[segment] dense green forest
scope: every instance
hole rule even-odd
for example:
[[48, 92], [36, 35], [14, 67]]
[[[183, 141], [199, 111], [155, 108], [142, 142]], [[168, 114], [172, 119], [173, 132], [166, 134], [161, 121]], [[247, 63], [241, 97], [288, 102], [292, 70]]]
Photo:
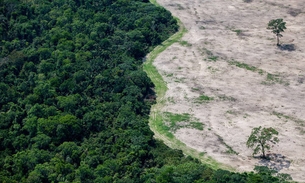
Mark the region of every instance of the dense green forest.
[[271, 177], [272, 172], [261, 167], [257, 169], [258, 173], [235, 173], [224, 170], [214, 170], [189, 157], [185, 157], [181, 151], [171, 149], [153, 138], [153, 134], [148, 125], [148, 118], [150, 107], [154, 102], [153, 84], [142, 68], [143, 57], [157, 45], [176, 32], [178, 28], [176, 20], [163, 8], [155, 6], [145, 0], [0, 0], [0, 182], [117, 182], [127, 183], [144, 182], [249, 182], [281, 182], [279, 177]]

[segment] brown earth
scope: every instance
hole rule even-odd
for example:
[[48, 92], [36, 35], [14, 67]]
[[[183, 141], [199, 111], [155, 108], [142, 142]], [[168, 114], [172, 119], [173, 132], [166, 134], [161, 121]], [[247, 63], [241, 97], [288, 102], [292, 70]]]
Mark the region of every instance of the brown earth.
[[[282, 173], [289, 173], [295, 181], [305, 181], [305, 47], [305, 2], [298, 0], [269, 0], [261, 1], [257, 0], [247, 3], [242, 0], [225, 1], [221, 0], [157, 0], [158, 3], [167, 9], [180, 19], [188, 31], [180, 43], [175, 43], [157, 57], [154, 63], [167, 84], [168, 90], [165, 96], [168, 100], [163, 108], [164, 112], [181, 113], [188, 113], [205, 125], [203, 130], [188, 128], [180, 128], [174, 133], [175, 137], [190, 147], [206, 154], [221, 163], [230, 165], [238, 171], [252, 171], [255, 165], [267, 165], [277, 169]], [[274, 127], [279, 133], [280, 142], [267, 153], [278, 155], [270, 161], [264, 161], [252, 157], [252, 150], [246, 147], [246, 141], [253, 128], [258, 126], [269, 127]], [[287, 27], [281, 39], [282, 47], [276, 47], [276, 38], [266, 27], [269, 20], [282, 17], [287, 23]], [[196, 102], [196, 98], [203, 95], [214, 98], [212, 100]], [[238, 155], [229, 153], [230, 146]]]

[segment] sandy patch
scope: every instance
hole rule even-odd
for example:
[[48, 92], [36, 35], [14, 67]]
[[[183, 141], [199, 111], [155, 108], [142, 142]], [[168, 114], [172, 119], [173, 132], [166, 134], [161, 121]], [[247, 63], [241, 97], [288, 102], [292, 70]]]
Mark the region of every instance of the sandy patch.
[[[175, 137], [194, 149], [205, 153], [220, 162], [230, 165], [240, 171], [252, 171], [255, 165], [262, 165], [267, 163], [271, 166], [278, 169], [282, 173], [288, 173], [297, 181], [305, 181], [305, 49], [305, 3], [295, 0], [284, 0], [278, 1], [272, 0], [262, 1], [254, 0], [250, 3], [246, 3], [241, 0], [224, 1], [220, 0], [173, 0], [157, 0], [160, 4], [170, 11], [183, 22], [188, 31], [182, 39], [186, 41], [181, 44], [175, 43], [157, 57], [154, 64], [167, 83], [168, 89], [165, 98], [169, 99], [163, 110], [174, 113], [186, 113], [190, 114], [204, 124], [204, 130], [181, 128], [175, 132]], [[252, 151], [246, 147], [246, 141], [251, 132], [252, 128], [260, 126], [273, 127], [279, 131], [280, 143], [274, 146], [269, 153], [280, 154], [276, 162], [264, 162], [251, 156]], [[284, 50], [277, 48], [275, 36], [266, 29], [267, 23], [274, 18], [283, 18], [287, 23], [287, 28], [281, 41], [286, 46]], [[214, 98], [210, 101], [199, 103], [195, 102], [198, 97], [203, 95]], [[227, 153], [228, 147], [232, 148], [239, 155]], [[241, 68], [241, 64], [251, 66], [255, 69]], [[293, 47], [294, 51], [286, 50]]]

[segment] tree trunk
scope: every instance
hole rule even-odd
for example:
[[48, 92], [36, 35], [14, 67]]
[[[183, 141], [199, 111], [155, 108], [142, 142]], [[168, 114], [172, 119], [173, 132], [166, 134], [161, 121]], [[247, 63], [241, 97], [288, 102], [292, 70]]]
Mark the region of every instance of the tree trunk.
[[277, 35], [277, 46], [280, 46], [279, 37], [279, 35]]

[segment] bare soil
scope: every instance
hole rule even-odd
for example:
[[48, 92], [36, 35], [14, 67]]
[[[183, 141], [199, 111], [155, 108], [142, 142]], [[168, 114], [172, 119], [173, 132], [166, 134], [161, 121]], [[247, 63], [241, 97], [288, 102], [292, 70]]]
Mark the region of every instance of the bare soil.
[[[305, 62], [305, 2], [298, 0], [257, 0], [247, 3], [242, 0], [233, 0], [229, 1], [217, 0], [157, 0], [158, 3], [170, 11], [181, 20], [188, 31], [180, 43], [175, 43], [157, 57], [154, 63], [167, 84], [168, 90], [164, 98], [168, 99], [162, 111], [174, 113], [186, 113], [190, 114], [204, 124], [204, 130], [188, 128], [181, 128], [174, 132], [175, 137], [190, 147], [202, 152], [220, 162], [232, 166], [238, 171], [252, 171], [255, 165], [267, 165], [280, 171], [291, 175], [295, 181], [305, 181]], [[275, 128], [279, 133], [280, 142], [267, 152], [272, 157], [272, 161], [262, 161], [261, 159], [252, 157], [252, 150], [246, 147], [246, 141], [253, 128], [259, 126]], [[281, 39], [282, 47], [276, 47], [276, 38], [266, 27], [269, 20], [282, 17], [287, 23], [287, 27]], [[211, 100], [196, 102], [198, 97], [203, 96], [213, 97]]]

